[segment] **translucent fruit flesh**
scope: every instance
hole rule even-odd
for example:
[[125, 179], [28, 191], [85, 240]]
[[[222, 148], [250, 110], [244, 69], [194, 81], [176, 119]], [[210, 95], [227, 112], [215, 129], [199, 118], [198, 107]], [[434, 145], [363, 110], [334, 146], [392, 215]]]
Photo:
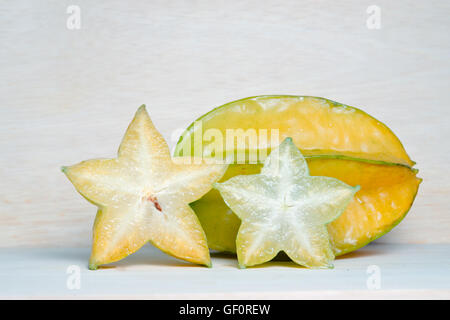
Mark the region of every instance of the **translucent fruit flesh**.
[[266, 160], [260, 174], [248, 175], [238, 175], [222, 183], [215, 184], [228, 206], [238, 215], [242, 222], [237, 233], [236, 247], [239, 263], [241, 267], [251, 266], [271, 260], [281, 251], [285, 252], [292, 260], [301, 265], [316, 268], [331, 267], [334, 257], [326, 225], [337, 218], [344, 210], [359, 187], [352, 187], [334, 178], [326, 177], [310, 176], [306, 161], [290, 139], [286, 139], [278, 148], [274, 150]]

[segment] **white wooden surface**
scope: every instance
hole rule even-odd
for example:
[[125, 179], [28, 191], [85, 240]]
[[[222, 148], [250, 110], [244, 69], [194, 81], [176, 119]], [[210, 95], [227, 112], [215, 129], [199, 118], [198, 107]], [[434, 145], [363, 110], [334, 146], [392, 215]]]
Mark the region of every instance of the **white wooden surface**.
[[[95, 208], [80, 197], [60, 171], [58, 167], [94, 157], [113, 157], [123, 134], [137, 107], [143, 103], [147, 104], [155, 123], [172, 145], [180, 130], [211, 108], [242, 97], [263, 94], [300, 94], [321, 96], [362, 108], [390, 126], [403, 142], [424, 178], [416, 202], [406, 219], [392, 232], [379, 240], [383, 243], [450, 243], [449, 180], [450, 100], [450, 7], [448, 1], [285, 1], [282, 6], [279, 1], [50, 1], [17, 0], [0, 2], [0, 247], [88, 247]], [[66, 7], [75, 3], [81, 7], [81, 30], [66, 29]], [[381, 7], [381, 30], [370, 30], [366, 27], [367, 7], [373, 3]], [[77, 260], [84, 261], [86, 251], [71, 251]]]
[[[0, 271], [0, 299], [29, 298], [85, 299], [89, 298], [154, 299], [343, 299], [351, 298], [356, 299], [450, 299], [450, 244], [417, 245], [406, 244], [400, 245], [376, 244], [367, 246], [359, 251], [337, 259], [333, 270], [310, 270], [299, 267], [290, 262], [271, 262], [260, 267], [238, 270], [236, 260], [222, 255], [213, 257], [213, 268], [194, 266], [169, 257], [151, 246], [147, 246], [137, 253], [107, 268], [91, 271], [86, 268], [86, 262], [90, 250], [86, 248], [52, 249], [0, 248], [0, 260], [2, 264]], [[79, 289], [75, 286], [73, 266], [79, 266]], [[379, 276], [379, 282], [372, 282], [368, 279], [374, 274], [375, 267]]]

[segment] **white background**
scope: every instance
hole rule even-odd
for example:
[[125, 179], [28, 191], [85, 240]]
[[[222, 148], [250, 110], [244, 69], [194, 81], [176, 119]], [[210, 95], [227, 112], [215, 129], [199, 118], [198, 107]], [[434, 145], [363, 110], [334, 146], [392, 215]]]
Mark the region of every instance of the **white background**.
[[[244, 97], [263, 94], [292, 94], [320, 96], [361, 108], [388, 125], [400, 138], [424, 179], [414, 206], [401, 224], [378, 242], [403, 243], [450, 243], [450, 179], [449, 175], [450, 115], [450, 6], [448, 1], [291, 1], [176, 1], [30, 1], [17, 0], [0, 2], [0, 246], [89, 247], [96, 208], [80, 197], [59, 169], [61, 165], [70, 165], [89, 158], [114, 157], [123, 134], [137, 107], [145, 103], [156, 125], [173, 147], [176, 130], [185, 127], [200, 115], [221, 104]], [[66, 7], [72, 3], [81, 7], [81, 30], [68, 30]], [[367, 7], [374, 4], [381, 8], [381, 30], [370, 30], [366, 27]]]

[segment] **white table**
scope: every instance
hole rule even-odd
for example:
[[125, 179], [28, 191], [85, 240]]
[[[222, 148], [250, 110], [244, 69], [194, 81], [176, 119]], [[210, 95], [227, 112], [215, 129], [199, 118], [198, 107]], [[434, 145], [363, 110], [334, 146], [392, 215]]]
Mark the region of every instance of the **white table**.
[[[271, 262], [254, 268], [238, 269], [236, 258], [215, 253], [212, 258], [213, 268], [197, 266], [177, 260], [166, 255], [149, 245], [124, 260], [93, 271], [86, 269], [90, 249], [83, 248], [45, 249], [41, 248], [27, 249], [0, 249], [1, 268], [0, 273], [0, 298], [14, 298], [99, 299], [110, 298], [133, 299], [323, 299], [337, 298], [376, 299], [382, 298], [429, 299], [450, 299], [450, 245], [402, 245], [374, 244], [336, 260], [334, 269], [324, 270], [311, 270], [300, 267], [291, 262]], [[78, 290], [73, 278], [75, 269], [80, 271], [80, 287]], [[379, 282], [368, 280], [379, 275]]]

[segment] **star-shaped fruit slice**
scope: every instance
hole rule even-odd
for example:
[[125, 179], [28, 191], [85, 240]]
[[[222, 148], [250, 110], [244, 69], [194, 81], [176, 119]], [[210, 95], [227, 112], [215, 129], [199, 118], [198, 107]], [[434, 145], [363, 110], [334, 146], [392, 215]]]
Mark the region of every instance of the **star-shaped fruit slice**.
[[118, 158], [89, 160], [62, 169], [79, 193], [99, 208], [94, 224], [93, 245], [89, 266], [92, 270], [101, 265], [117, 261], [135, 252], [148, 241], [163, 251], [175, 257], [195, 263], [210, 266], [210, 257], [205, 235], [199, 221], [188, 204], [198, 199], [212, 188], [212, 184], [220, 178], [227, 169], [224, 164], [199, 163], [198, 159], [190, 162], [178, 157], [176, 162], [171, 158], [168, 146], [164, 139], [154, 126], [144, 106], [141, 106], [128, 128], [118, 151]]
[[302, 154], [293, 143], [291, 138], [286, 138], [277, 148], [273, 150], [266, 160], [260, 174], [236, 176], [222, 183], [216, 183], [214, 187], [219, 190], [226, 203], [241, 220], [241, 225], [238, 232], [236, 243], [239, 264], [241, 268], [261, 264], [274, 258], [280, 251], [284, 251], [293, 261], [300, 265], [312, 268], [331, 268], [334, 257], [326, 225], [336, 219], [343, 212], [355, 193], [359, 190], [359, 186], [352, 187], [334, 178], [317, 176], [310, 176], [307, 164]]

